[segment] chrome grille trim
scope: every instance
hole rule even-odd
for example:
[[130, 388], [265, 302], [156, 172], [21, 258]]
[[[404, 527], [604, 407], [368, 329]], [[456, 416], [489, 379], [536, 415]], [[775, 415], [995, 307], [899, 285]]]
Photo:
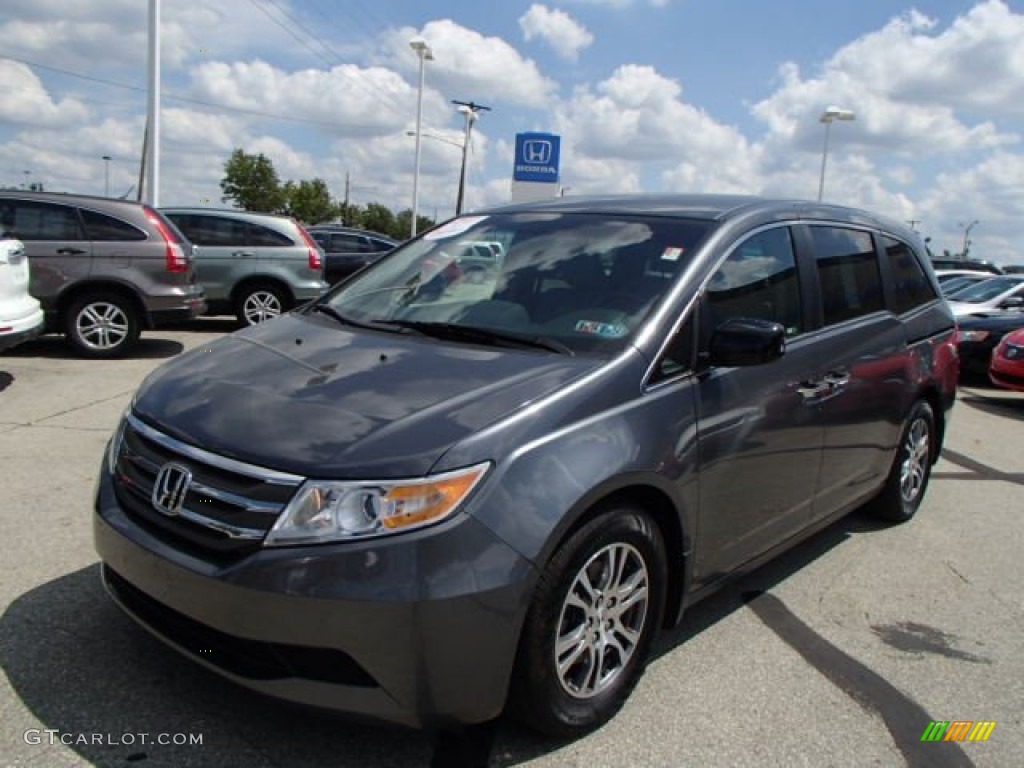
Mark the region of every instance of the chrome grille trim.
[[218, 455], [197, 447], [181, 442], [150, 427], [129, 412], [126, 418], [131, 427], [140, 434], [164, 448], [187, 457], [229, 472], [246, 476], [262, 482], [293, 487], [299, 486], [305, 479], [304, 477], [250, 464]]

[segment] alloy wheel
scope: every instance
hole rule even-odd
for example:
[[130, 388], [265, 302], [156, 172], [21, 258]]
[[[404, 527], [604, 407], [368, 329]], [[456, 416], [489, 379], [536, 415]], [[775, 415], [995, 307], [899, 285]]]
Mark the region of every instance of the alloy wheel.
[[577, 573], [564, 600], [558, 622], [554, 651], [559, 684], [571, 696], [578, 699], [593, 698], [609, 688], [616, 680], [630, 661], [641, 638], [647, 614], [649, 579], [647, 564], [637, 549], [628, 543], [616, 542], [606, 546], [593, 555]]

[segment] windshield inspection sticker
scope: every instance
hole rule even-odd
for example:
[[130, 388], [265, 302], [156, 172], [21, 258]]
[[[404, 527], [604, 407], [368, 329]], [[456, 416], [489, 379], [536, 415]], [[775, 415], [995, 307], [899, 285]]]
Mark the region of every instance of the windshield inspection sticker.
[[684, 252], [684, 249], [680, 247], [668, 247], [663, 252], [661, 256], [662, 260], [675, 262], [681, 257]]
[[460, 235], [480, 222], [485, 220], [488, 216], [464, 216], [456, 219], [445, 224], [438, 228], [431, 231], [424, 236], [424, 240], [439, 240]]
[[576, 323], [574, 330], [577, 332], [601, 336], [607, 338], [619, 338], [626, 335], [628, 330], [624, 325], [618, 324], [607, 323], [596, 321], [581, 320]]

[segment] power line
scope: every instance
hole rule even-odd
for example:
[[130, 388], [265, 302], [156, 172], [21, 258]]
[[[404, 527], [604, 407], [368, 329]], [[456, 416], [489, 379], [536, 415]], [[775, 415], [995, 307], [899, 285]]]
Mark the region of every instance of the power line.
[[[352, 127], [347, 124], [329, 122], [272, 113], [247, 108], [237, 107], [171, 94], [165, 92], [162, 97], [168, 100], [210, 107], [218, 110], [268, 118], [272, 119], [319, 126], [342, 129]], [[147, 89], [143, 87], [92, 76], [30, 61], [12, 56], [0, 55], [0, 58], [18, 62], [30, 67], [54, 72], [68, 76], [109, 86], [142, 93], [146, 93]]]

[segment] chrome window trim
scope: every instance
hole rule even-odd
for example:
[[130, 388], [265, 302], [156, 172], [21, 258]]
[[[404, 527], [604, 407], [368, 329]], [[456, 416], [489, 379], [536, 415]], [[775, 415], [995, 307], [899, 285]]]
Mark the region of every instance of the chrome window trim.
[[145, 437], [165, 448], [197, 461], [203, 462], [220, 469], [242, 475], [271, 484], [296, 487], [305, 481], [305, 477], [231, 459], [179, 441], [149, 426], [130, 413], [125, 416], [130, 426]]

